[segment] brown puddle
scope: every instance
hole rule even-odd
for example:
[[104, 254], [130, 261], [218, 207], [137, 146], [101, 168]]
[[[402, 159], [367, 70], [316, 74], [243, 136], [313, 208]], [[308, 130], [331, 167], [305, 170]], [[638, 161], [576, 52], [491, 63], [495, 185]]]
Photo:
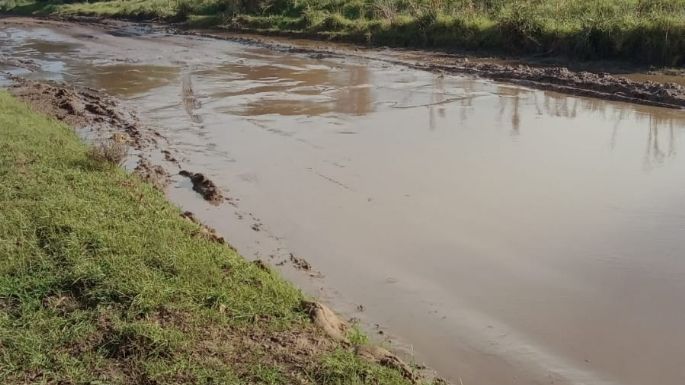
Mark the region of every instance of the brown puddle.
[[[568, 96], [461, 76], [437, 75], [385, 63], [348, 58], [319, 58], [204, 38], [150, 33], [106, 33], [92, 28], [0, 20], [0, 33], [6, 35], [0, 54], [35, 61], [41, 70], [3, 68], [31, 78], [63, 80], [103, 89], [130, 102], [168, 141], [183, 169], [201, 172], [217, 184], [232, 201], [215, 207], [199, 198], [186, 178], [175, 175], [169, 194], [172, 200], [218, 231], [244, 254], [281, 267], [283, 273], [311, 294], [323, 297], [348, 315], [380, 328], [396, 348], [431, 366], [454, 383], [468, 385], [537, 384], [645, 384], [678, 385], [685, 383], [685, 332], [685, 159], [680, 153], [685, 130], [685, 112]], [[292, 254], [305, 258], [313, 271], [296, 268], [286, 262]]]

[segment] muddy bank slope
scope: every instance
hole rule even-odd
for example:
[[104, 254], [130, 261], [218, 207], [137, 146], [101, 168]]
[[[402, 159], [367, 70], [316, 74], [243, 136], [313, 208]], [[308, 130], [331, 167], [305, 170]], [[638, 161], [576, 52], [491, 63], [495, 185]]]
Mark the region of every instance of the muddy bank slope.
[[[256, 383], [329, 384], [337, 383], [386, 384], [429, 383], [417, 378], [415, 371], [387, 351], [366, 346], [365, 340], [350, 337], [349, 326], [323, 305], [306, 300], [301, 293], [267, 267], [247, 262], [231, 248], [205, 235], [206, 230], [166, 201], [161, 193], [104, 160], [92, 156], [69, 128], [34, 113], [7, 93], [0, 90], [0, 174], [4, 176], [0, 192], [12, 207], [0, 222], [0, 231], [6, 239], [6, 260], [0, 270], [0, 311], [7, 315], [0, 323], [1, 344], [9, 348], [0, 360], [0, 376], [7, 385], [27, 382], [86, 383], [105, 381], [109, 383]], [[9, 90], [37, 110], [78, 126], [99, 124], [129, 136], [136, 124], [118, 110], [116, 100], [95, 90], [70, 87], [57, 83], [30, 82], [17, 79]]]

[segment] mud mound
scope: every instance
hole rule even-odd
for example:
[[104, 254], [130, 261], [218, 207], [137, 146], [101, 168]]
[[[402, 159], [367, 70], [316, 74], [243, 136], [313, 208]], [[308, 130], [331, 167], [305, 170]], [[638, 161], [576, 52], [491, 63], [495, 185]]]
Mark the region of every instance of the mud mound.
[[292, 264], [296, 269], [301, 270], [309, 271], [312, 269], [310, 263], [303, 258], [297, 257], [294, 254], [290, 253], [289, 258], [289, 259]]
[[201, 173], [195, 173], [184, 170], [178, 174], [190, 178], [193, 185], [193, 190], [197, 192], [203, 196], [203, 198], [213, 204], [217, 205], [224, 200], [223, 194], [216, 184]]
[[343, 321], [331, 310], [326, 306], [320, 303], [305, 301], [302, 305], [305, 310], [309, 315], [313, 323], [327, 334], [331, 338], [338, 341], [347, 342], [346, 334], [349, 328], [347, 324]]
[[52, 116], [75, 128], [89, 128], [123, 132], [128, 135], [131, 145], [138, 149], [142, 147], [144, 143], [139, 122], [133, 113], [128, 111], [115, 99], [95, 89], [70, 86], [62, 83], [47, 81], [33, 81], [14, 76], [9, 76], [12, 83], [8, 89], [11, 94], [29, 104], [35, 111]]
[[148, 159], [143, 158], [139, 162], [133, 173], [138, 176], [143, 180], [149, 183], [159, 190], [163, 190], [169, 184], [170, 180], [168, 174], [162, 166], [156, 165], [151, 164]]
[[574, 94], [608, 98], [615, 100], [670, 107], [685, 107], [685, 87], [672, 83], [639, 82], [604, 73], [576, 72], [564, 67], [537, 68], [524, 65], [478, 64], [471, 64], [467, 62], [456, 66], [446, 68], [454, 71], [467, 72], [497, 80], [512, 81], [539, 88], [548, 89]]

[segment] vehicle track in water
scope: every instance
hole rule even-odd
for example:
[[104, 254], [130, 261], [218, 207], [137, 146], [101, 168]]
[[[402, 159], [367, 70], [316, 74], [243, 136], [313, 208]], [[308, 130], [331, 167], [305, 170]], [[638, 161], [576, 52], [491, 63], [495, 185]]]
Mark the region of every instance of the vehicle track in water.
[[[312, 51], [225, 41], [194, 35], [173, 35], [147, 25], [116, 23], [101, 27], [22, 19], [0, 20], [2, 70], [28, 79], [61, 81], [104, 90], [138, 113], [140, 120], [160, 133], [159, 145], [139, 149], [152, 163], [163, 165], [170, 173], [169, 198], [227, 238], [242, 254], [272, 264], [309, 293], [325, 299], [399, 350], [429, 364], [456, 384], [643, 384], [678, 385], [685, 382], [685, 335], [681, 334], [685, 293], [685, 160], [679, 152], [685, 126], [684, 111], [560, 94], [463, 75], [437, 73], [360, 55], [312, 55]], [[181, 170], [189, 170], [211, 180], [230, 200], [216, 206], [200, 198]]]

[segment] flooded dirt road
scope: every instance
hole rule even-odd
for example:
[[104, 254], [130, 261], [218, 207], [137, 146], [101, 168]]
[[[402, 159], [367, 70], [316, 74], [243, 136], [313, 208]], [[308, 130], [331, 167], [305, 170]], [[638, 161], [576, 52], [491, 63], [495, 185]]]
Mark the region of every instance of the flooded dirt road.
[[11, 57], [0, 69], [28, 78], [57, 80], [103, 89], [127, 102], [166, 138], [166, 157], [157, 159], [175, 174], [182, 169], [205, 174], [221, 188], [230, 201], [217, 206], [198, 198], [188, 178], [176, 174], [168, 191], [170, 198], [227, 237], [246, 257], [259, 258], [272, 265], [311, 294], [325, 298], [347, 316], [360, 319], [379, 339], [391, 337], [390, 345], [427, 364], [453, 383], [468, 385], [536, 384], [685, 384], [685, 158], [680, 153], [685, 130], [685, 111], [568, 96], [469, 77], [432, 73], [376, 61], [292, 53], [200, 37], [176, 36], [132, 24], [104, 30], [76, 25], [8, 19], [0, 22], [0, 56]]

